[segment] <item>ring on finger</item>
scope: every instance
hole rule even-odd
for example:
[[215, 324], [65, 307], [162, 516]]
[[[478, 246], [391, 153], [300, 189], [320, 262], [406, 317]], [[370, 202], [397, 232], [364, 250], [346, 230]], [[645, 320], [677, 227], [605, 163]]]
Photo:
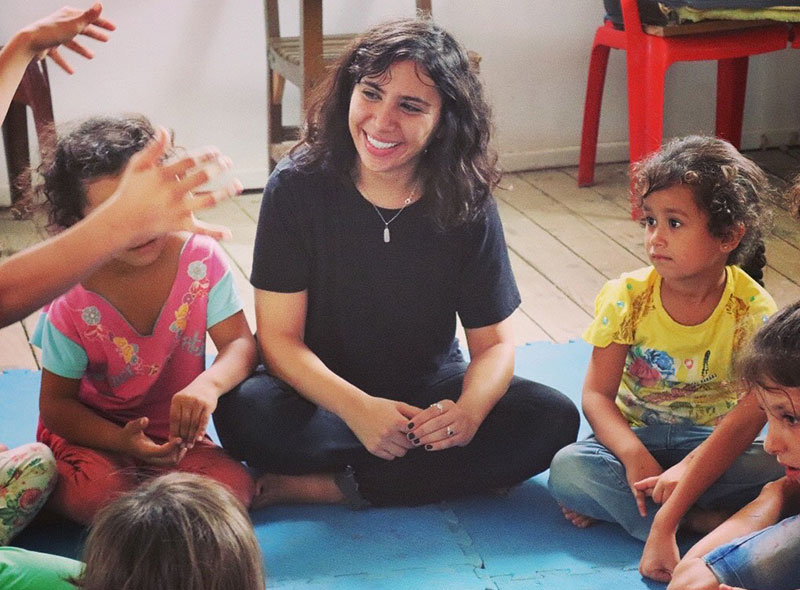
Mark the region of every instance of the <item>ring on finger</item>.
[[447, 436], [450, 437], [454, 436], [455, 432], [452, 428], [451, 426], [447, 426], [446, 431]]
[[435, 407], [439, 412], [441, 415], [444, 411], [442, 405], [438, 402], [431, 404], [430, 408], [431, 407]]

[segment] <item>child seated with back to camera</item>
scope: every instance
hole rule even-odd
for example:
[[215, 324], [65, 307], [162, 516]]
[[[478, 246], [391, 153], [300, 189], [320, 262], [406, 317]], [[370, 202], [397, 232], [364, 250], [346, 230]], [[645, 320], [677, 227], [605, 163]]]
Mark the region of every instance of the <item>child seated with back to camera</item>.
[[[43, 371], [40, 394], [40, 422], [36, 438], [50, 447], [56, 459], [59, 477], [48, 506], [79, 523], [88, 524], [99, 509], [122, 492], [132, 489], [143, 479], [165, 471], [176, 470], [199, 473], [226, 484], [246, 508], [251, 501], [255, 485], [246, 469], [206, 436], [206, 427], [219, 397], [249, 375], [256, 362], [256, 349], [225, 256], [213, 239], [186, 232], [165, 233], [121, 252], [69, 291], [52, 302], [41, 318], [33, 342], [42, 348]], [[89, 118], [59, 135], [54, 152], [41, 167], [52, 225], [67, 228], [98, 206], [116, 190], [123, 167], [156, 135], [151, 123], [141, 116]], [[205, 369], [205, 343], [207, 330], [219, 351], [212, 365]], [[177, 164], [164, 170], [180, 177], [185, 171]]]
[[108, 504], [100, 511], [91, 527], [83, 552], [84, 564], [74, 560], [12, 547], [0, 547], [0, 587], [13, 589], [82, 590], [128, 589], [135, 590], [264, 590], [265, 582], [263, 556], [244, 506], [220, 483], [196, 474], [172, 472], [152, 479]]
[[[635, 204], [641, 210], [645, 248], [652, 265], [607, 282], [595, 301], [595, 318], [583, 337], [594, 346], [584, 384], [582, 406], [594, 434], [559, 451], [551, 464], [549, 487], [567, 519], [580, 528], [599, 520], [620, 523], [629, 534], [647, 543], [639, 567], [644, 575], [666, 581], [679, 558], [675, 536], [679, 524], [704, 531], [754, 498], [764, 484], [781, 476], [780, 467], [755, 439], [765, 422], [754, 395], [743, 396], [733, 377], [733, 360], [750, 337], [777, 308], [772, 298], [759, 283], [765, 262], [762, 235], [765, 215], [761, 197], [771, 189], [764, 172], [724, 140], [693, 136], [673, 141], [638, 165], [634, 173]], [[663, 512], [675, 519], [657, 530], [654, 520]]]

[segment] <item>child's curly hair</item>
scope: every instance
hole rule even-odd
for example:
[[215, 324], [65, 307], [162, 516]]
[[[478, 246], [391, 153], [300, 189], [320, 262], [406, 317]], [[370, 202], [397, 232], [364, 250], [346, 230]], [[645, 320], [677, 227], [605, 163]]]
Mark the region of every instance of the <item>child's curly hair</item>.
[[46, 153], [38, 170], [44, 179], [36, 191], [46, 199], [51, 228], [57, 231], [71, 226], [83, 218], [86, 204], [85, 182], [105, 176], [115, 176], [122, 171], [132, 156], [143, 149], [156, 135], [156, 130], [148, 119], [141, 114], [118, 116], [98, 116], [70, 123], [59, 131], [52, 153]]
[[636, 165], [633, 172], [634, 189], [633, 206], [640, 208], [651, 193], [678, 185], [685, 185], [691, 189], [698, 207], [709, 214], [708, 228], [711, 234], [718, 238], [726, 237], [738, 224], [746, 230], [739, 244], [728, 256], [727, 264], [737, 264], [763, 286], [763, 268], [766, 264], [763, 237], [769, 222], [769, 215], [763, 199], [775, 191], [760, 167], [744, 156], [726, 140], [703, 136], [689, 136], [670, 141], [660, 150]]

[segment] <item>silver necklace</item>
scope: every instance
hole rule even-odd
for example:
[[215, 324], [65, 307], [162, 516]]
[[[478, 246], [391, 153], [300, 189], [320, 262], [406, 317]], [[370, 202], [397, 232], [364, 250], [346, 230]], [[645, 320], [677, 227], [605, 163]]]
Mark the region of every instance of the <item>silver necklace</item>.
[[383, 223], [384, 223], [383, 238], [384, 243], [389, 243], [391, 238], [390, 233], [389, 224], [393, 222], [404, 210], [407, 206], [413, 202], [417, 188], [415, 185], [408, 197], [404, 201], [402, 208], [390, 219], [388, 221], [385, 219], [376, 205], [372, 203], [373, 207]]

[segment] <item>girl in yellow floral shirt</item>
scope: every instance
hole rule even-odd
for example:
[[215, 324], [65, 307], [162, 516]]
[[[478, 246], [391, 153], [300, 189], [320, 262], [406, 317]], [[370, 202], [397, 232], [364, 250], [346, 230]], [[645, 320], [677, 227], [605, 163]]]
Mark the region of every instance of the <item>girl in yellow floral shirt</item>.
[[779, 465], [754, 440], [766, 421], [752, 396], [742, 396], [731, 375], [735, 354], [754, 331], [777, 309], [773, 300], [759, 283], [764, 263], [762, 194], [770, 189], [763, 171], [723, 140], [695, 136], [673, 141], [637, 167], [635, 179], [647, 253], [652, 265], [606, 283], [595, 301], [595, 319], [583, 336], [594, 346], [584, 385], [582, 408], [595, 434], [561, 450], [552, 461], [549, 486], [568, 520], [580, 528], [599, 520], [618, 522], [632, 535], [647, 542], [639, 569], [643, 574], [666, 582], [679, 557], [675, 537], [678, 525], [696, 502], [699, 511], [685, 523], [701, 529], [705, 520], [724, 517], [754, 498], [765, 483], [781, 476]]

